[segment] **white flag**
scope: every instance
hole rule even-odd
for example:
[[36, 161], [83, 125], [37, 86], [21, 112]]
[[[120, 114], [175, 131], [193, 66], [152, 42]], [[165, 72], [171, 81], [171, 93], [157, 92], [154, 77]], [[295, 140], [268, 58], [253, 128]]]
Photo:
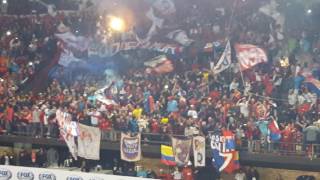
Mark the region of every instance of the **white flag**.
[[77, 36], [70, 32], [66, 32], [58, 34], [60, 33], [55, 34], [55, 36], [64, 42], [67, 48], [69, 48], [71, 50], [75, 50], [83, 52], [84, 51], [88, 50], [89, 44], [89, 39], [83, 36]]
[[86, 159], [99, 160], [100, 158], [100, 149], [101, 133], [99, 128], [87, 126], [82, 124], [79, 124], [79, 128], [78, 147], [78, 156], [82, 157]]
[[221, 57], [214, 68], [213, 67], [213, 72], [216, 74], [218, 74], [225, 70], [229, 68], [231, 64], [231, 50], [230, 41], [228, 41], [225, 49]]
[[77, 123], [71, 121], [71, 115], [68, 113], [58, 110], [56, 114], [58, 115], [56, 116], [59, 126], [60, 131], [60, 135], [62, 136], [66, 143], [71, 154], [74, 158], [76, 161], [77, 159], [77, 152], [78, 150], [75, 142], [75, 138], [73, 137], [77, 136]]
[[205, 138], [201, 136], [198, 136], [193, 138], [193, 145], [194, 161], [194, 166], [197, 167], [204, 167], [205, 165], [205, 160], [206, 158], [205, 153], [206, 149], [205, 142]]
[[84, 61], [80, 59], [75, 57], [74, 55], [70, 50], [64, 49], [64, 52], [61, 53], [60, 58], [58, 64], [62, 66], [67, 67], [71, 64], [73, 63], [77, 63], [84, 62]]

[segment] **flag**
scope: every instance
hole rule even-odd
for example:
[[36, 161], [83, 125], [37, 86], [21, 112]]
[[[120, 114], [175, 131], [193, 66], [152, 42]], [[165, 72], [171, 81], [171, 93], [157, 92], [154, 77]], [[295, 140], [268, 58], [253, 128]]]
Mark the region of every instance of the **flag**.
[[170, 166], [174, 166], [176, 165], [175, 160], [173, 155], [173, 151], [171, 146], [161, 145], [161, 162], [166, 165]]
[[136, 136], [131, 137], [131, 136], [124, 133], [121, 133], [121, 141], [120, 145], [121, 157], [122, 160], [130, 162], [135, 162], [140, 160], [141, 158], [141, 134], [137, 134]]
[[248, 44], [236, 44], [235, 47], [236, 52], [238, 60], [240, 65], [241, 71], [243, 71], [251, 68], [260, 63], [263, 63], [268, 61], [267, 55], [265, 51], [262, 49], [254, 45]]
[[73, 53], [69, 50], [68, 49], [64, 49], [64, 50], [61, 54], [58, 64], [62, 66], [67, 67], [72, 63], [75, 63], [84, 62], [84, 61], [80, 59], [75, 57]]
[[230, 67], [231, 63], [231, 50], [230, 41], [228, 41], [225, 49], [222, 55], [221, 56], [221, 57], [214, 68], [213, 67], [213, 72], [216, 74], [218, 74], [223, 71]]
[[167, 34], [167, 38], [171, 39], [184, 46], [188, 46], [191, 45], [192, 41], [193, 43], [194, 41], [188, 37], [185, 31], [178, 29], [180, 30], [176, 30], [171, 32]]
[[160, 14], [164, 15], [168, 15], [172, 14], [176, 12], [176, 9], [175, 4], [173, 0], [157, 0], [155, 1], [154, 1], [152, 5], [154, 9], [160, 13]]
[[172, 62], [164, 55], [160, 55], [144, 63], [144, 67], [145, 65], [147, 67], [146, 71], [147, 73], [164, 74], [172, 72], [174, 69]]
[[270, 138], [272, 141], [276, 141], [280, 140], [281, 136], [281, 132], [278, 125], [277, 120], [276, 122], [273, 118], [269, 123], [268, 127], [270, 131]]
[[83, 52], [84, 51], [88, 50], [89, 44], [89, 40], [85, 37], [81, 36], [77, 36], [70, 32], [64, 32], [66, 33], [55, 34], [56, 37], [63, 41], [67, 48], [71, 50], [75, 50]]
[[319, 97], [320, 95], [320, 81], [315, 78], [311, 77], [307, 78], [306, 77], [305, 84], [306, 86], [311, 92], [316, 93]]
[[82, 157], [86, 159], [99, 160], [100, 158], [100, 149], [101, 133], [99, 128], [87, 126], [82, 124], [79, 124], [78, 148], [78, 156]]
[[230, 131], [223, 131], [225, 132], [220, 132], [212, 134], [211, 133], [211, 138], [212, 158], [213, 156], [212, 161], [215, 168], [221, 172], [223, 171], [229, 173], [231, 173], [238, 169], [239, 169], [239, 160], [238, 151], [235, 150], [235, 143], [234, 134]]
[[206, 149], [205, 142], [205, 138], [201, 136], [197, 136], [193, 138], [193, 145], [194, 161], [194, 166], [197, 167], [204, 167], [205, 165], [205, 160], [206, 158], [205, 153]]
[[184, 166], [182, 165], [187, 165], [189, 161], [190, 151], [192, 140], [193, 139], [180, 139], [172, 137], [172, 143], [174, 158], [175, 158], [175, 162], [179, 165]]

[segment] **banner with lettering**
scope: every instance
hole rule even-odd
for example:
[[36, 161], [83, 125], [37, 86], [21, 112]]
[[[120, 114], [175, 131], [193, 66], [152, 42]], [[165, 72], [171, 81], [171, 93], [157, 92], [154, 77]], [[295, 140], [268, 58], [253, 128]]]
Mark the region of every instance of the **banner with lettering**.
[[229, 130], [225, 130], [221, 132], [212, 133], [211, 136], [212, 159], [212, 161], [214, 165], [220, 172], [225, 171], [223, 172], [231, 173], [238, 169], [239, 169], [239, 155], [238, 151], [235, 150], [235, 138], [234, 134], [230, 131]]
[[125, 180], [139, 180], [144, 179], [146, 178], [130, 177], [118, 176], [99, 173], [88, 173], [75, 171], [71, 171], [60, 169], [38, 168], [15, 166], [0, 165], [0, 179], [3, 180]]
[[205, 165], [205, 161], [206, 157], [205, 155], [206, 149], [205, 142], [205, 138], [201, 136], [195, 136], [197, 137], [193, 137], [193, 145], [194, 161], [194, 166], [197, 167], [204, 167]]
[[189, 160], [190, 155], [190, 151], [192, 140], [193, 139], [180, 139], [172, 137], [172, 142], [173, 152], [175, 159], [175, 163], [176, 161], [177, 165], [182, 166], [187, 165]]
[[87, 126], [79, 123], [79, 127], [78, 146], [78, 156], [82, 157], [86, 159], [99, 160], [100, 158], [100, 149], [101, 133], [99, 128]]
[[123, 133], [121, 133], [121, 141], [120, 145], [121, 155], [121, 159], [125, 161], [131, 162], [135, 162], [140, 160], [141, 158], [141, 134], [137, 134], [136, 136], [131, 136], [127, 134]]

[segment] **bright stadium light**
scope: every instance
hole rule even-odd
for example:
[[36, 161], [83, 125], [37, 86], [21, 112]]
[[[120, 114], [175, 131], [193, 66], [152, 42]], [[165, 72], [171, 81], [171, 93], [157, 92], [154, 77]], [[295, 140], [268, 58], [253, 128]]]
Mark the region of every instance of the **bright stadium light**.
[[310, 10], [309, 8], [307, 11], [308, 14], [311, 14], [312, 12], [311, 8]]
[[6, 34], [8, 36], [10, 36], [12, 34], [11, 31], [7, 31]]
[[2, 0], [2, 4], [7, 4], [7, 0]]
[[123, 19], [116, 17], [111, 17], [110, 19], [110, 23], [109, 25], [112, 30], [120, 32], [124, 31], [125, 27], [125, 23]]

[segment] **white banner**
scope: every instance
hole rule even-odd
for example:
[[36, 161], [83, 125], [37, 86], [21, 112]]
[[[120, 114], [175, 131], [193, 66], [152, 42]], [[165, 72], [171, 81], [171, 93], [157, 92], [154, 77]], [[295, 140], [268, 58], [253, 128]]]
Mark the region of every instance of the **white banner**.
[[86, 173], [75, 171], [70, 171], [54, 169], [34, 168], [29, 167], [13, 166], [8, 166], [0, 165], [0, 179], [3, 180], [137, 180], [146, 179], [144, 178], [129, 177], [123, 176], [119, 176], [102, 174], [90, 173]]
[[100, 158], [100, 149], [101, 133], [99, 128], [87, 126], [79, 123], [79, 127], [78, 146], [78, 156], [82, 157], [86, 159], [99, 160]]
[[59, 126], [60, 131], [60, 135], [64, 138], [65, 142], [66, 143], [71, 154], [74, 158], [75, 159], [77, 159], [77, 148], [74, 137], [78, 135], [78, 127], [76, 122], [72, 121], [71, 120], [71, 115], [68, 113], [64, 112], [60, 110], [57, 110], [56, 114], [56, 118]]
[[141, 134], [135, 135], [137, 136], [132, 137], [129, 135], [122, 133], [121, 134], [121, 141], [120, 145], [121, 155], [121, 159], [126, 161], [131, 162], [139, 161], [141, 158]]
[[201, 136], [197, 136], [193, 138], [193, 145], [194, 161], [194, 166], [197, 167], [204, 167], [205, 165], [206, 156], [205, 155], [206, 149], [205, 142], [205, 138]]
[[176, 161], [177, 165], [182, 166], [187, 165], [190, 157], [190, 151], [192, 140], [193, 139], [180, 139], [172, 137], [172, 142], [173, 152], [175, 159], [175, 163]]

